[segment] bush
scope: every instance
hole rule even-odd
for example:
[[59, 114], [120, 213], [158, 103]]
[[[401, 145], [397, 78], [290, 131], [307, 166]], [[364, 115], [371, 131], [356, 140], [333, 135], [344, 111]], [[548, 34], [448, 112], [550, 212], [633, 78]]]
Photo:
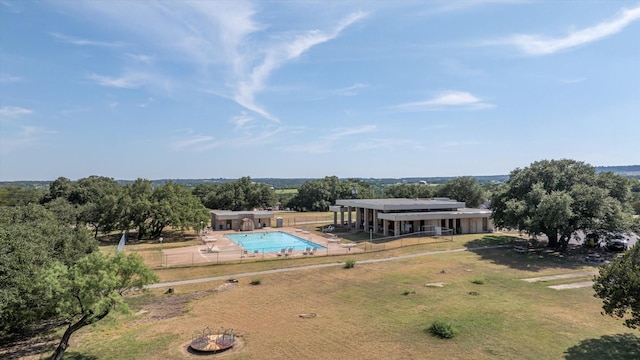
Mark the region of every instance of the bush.
[[259, 285], [261, 284], [261, 280], [259, 279], [254, 279], [250, 281], [250, 284], [253, 285]]
[[458, 331], [450, 322], [443, 320], [435, 320], [432, 324], [426, 331], [427, 331], [433, 335], [444, 339], [448, 339], [452, 338], [456, 336]]
[[405, 296], [414, 294], [417, 292], [408, 289], [404, 289], [402, 293], [402, 295], [406, 295]]
[[482, 285], [485, 283], [484, 279], [476, 278], [478, 279], [474, 279], [471, 281], [473, 284]]
[[346, 261], [344, 267], [345, 269], [349, 269], [354, 267], [356, 263], [356, 261], [352, 259], [350, 259]]

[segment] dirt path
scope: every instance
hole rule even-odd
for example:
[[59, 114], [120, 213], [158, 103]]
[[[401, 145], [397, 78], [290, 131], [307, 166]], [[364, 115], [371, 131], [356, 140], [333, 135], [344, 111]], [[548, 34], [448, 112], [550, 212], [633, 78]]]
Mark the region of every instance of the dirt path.
[[532, 283], [535, 282], [540, 282], [557, 280], [574, 278], [595, 275], [599, 273], [596, 271], [587, 271], [585, 272], [573, 273], [563, 274], [548, 276], [523, 279], [521, 280]]
[[[319, 264], [288, 268], [268, 270], [264, 271], [233, 274], [212, 277], [166, 282], [149, 285], [145, 288], [159, 288], [191, 284], [214, 281], [227, 280], [233, 278], [237, 278], [250, 277], [258, 275], [297, 271], [309, 269], [337, 266], [342, 266], [345, 264], [341, 262], [333, 262], [331, 263]], [[490, 246], [459, 249], [425, 252], [391, 257], [378, 259], [362, 260], [357, 263], [361, 264], [376, 263], [381, 262], [392, 261], [417, 257], [447, 253], [470, 251], [511, 247], [511, 245], [498, 245], [494, 246]]]
[[595, 283], [592, 281], [586, 281], [582, 282], [579, 282], [566, 284], [550, 286], [548, 287], [557, 290], [574, 289], [578, 288], [589, 287], [593, 285]]

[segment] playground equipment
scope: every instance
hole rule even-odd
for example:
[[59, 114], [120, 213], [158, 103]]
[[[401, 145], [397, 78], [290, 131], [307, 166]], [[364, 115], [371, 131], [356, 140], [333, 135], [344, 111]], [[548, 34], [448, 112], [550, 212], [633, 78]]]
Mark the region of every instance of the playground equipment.
[[214, 333], [211, 328], [207, 327], [201, 331], [194, 331], [192, 334], [192, 340], [190, 346], [191, 349], [197, 352], [215, 353], [224, 351], [234, 346], [236, 342], [236, 336], [233, 329], [220, 328]]

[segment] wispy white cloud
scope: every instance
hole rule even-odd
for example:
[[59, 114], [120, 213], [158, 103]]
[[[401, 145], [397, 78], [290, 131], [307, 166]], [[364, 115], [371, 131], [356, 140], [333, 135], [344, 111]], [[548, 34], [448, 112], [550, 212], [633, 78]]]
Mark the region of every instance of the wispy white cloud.
[[621, 11], [615, 18], [584, 29], [574, 31], [563, 37], [559, 37], [553, 38], [540, 35], [518, 34], [510, 36], [504, 39], [493, 40], [485, 42], [485, 44], [492, 45], [507, 45], [514, 46], [526, 55], [538, 56], [551, 54], [597, 41], [620, 32], [629, 25], [640, 18], [640, 6], [634, 8]]
[[530, 2], [527, 0], [458, 0], [454, 1], [448, 0], [443, 0], [439, 1], [431, 1], [427, 3], [432, 6], [426, 10], [419, 11], [419, 15], [429, 15], [460, 11], [466, 10], [489, 4], [520, 4]]
[[327, 32], [316, 30], [295, 34], [292, 39], [285, 39], [281, 42], [270, 46], [264, 49], [264, 56], [260, 62], [256, 65], [247, 67], [243, 60], [247, 57], [242, 57], [238, 59], [236, 70], [236, 75], [238, 79], [234, 87], [235, 88], [233, 97], [236, 102], [244, 107], [276, 122], [279, 120], [255, 103], [255, 95], [264, 90], [266, 82], [272, 72], [288, 62], [294, 60], [313, 47], [331, 40], [339, 36], [341, 32], [349, 26], [362, 19], [367, 15], [363, 12], [357, 12], [351, 14], [344, 18], [331, 30]]
[[4, 106], [0, 108], [0, 117], [3, 118], [14, 118], [31, 114], [33, 112], [32, 110], [20, 107], [8, 106]]
[[308, 142], [300, 144], [289, 145], [287, 146], [281, 147], [281, 149], [287, 152], [296, 153], [320, 154], [324, 154], [332, 152], [331, 143], [324, 141], [314, 141], [312, 142]]
[[129, 59], [139, 63], [148, 64], [152, 63], [155, 59], [155, 56], [151, 55], [137, 54], [128, 53], [124, 55]]
[[174, 150], [178, 151], [183, 150], [186, 148], [196, 148], [200, 147], [204, 145], [209, 145], [214, 143], [215, 138], [211, 136], [202, 136], [196, 135], [194, 136], [190, 136], [184, 139], [176, 140], [178, 141], [173, 142], [171, 146]]
[[5, 73], [0, 73], [0, 83], [16, 83], [24, 81], [24, 79], [20, 77]]
[[3, 0], [0, 2], [0, 4], [3, 6], [9, 11], [13, 13], [18, 14], [22, 12], [22, 10], [14, 3], [9, 1]]
[[87, 46], [110, 47], [121, 47], [125, 45], [125, 42], [115, 41], [116, 42], [98, 41], [77, 38], [59, 33], [51, 32], [50, 35], [60, 41], [74, 45], [81, 46]]
[[359, 94], [359, 90], [361, 90], [369, 87], [369, 85], [361, 83], [354, 83], [353, 85], [343, 88], [335, 90], [334, 91], [335, 94], [341, 96], [354, 96]]
[[87, 78], [94, 81], [100, 85], [105, 87], [126, 88], [136, 88], [141, 86], [143, 82], [144, 77], [140, 76], [136, 76], [128, 75], [120, 77], [112, 77], [100, 75], [93, 73], [87, 75]]
[[141, 108], [144, 108], [155, 102], [155, 99], [153, 97], [149, 97], [146, 101], [143, 102], [138, 104], [137, 106]]
[[322, 154], [332, 152], [334, 148], [335, 143], [345, 138], [356, 136], [361, 134], [373, 132], [377, 129], [377, 125], [366, 125], [352, 128], [336, 128], [327, 130], [327, 135], [321, 135], [316, 140], [308, 141], [298, 144], [294, 144], [281, 147], [284, 151], [293, 152], [299, 152], [315, 154]]
[[240, 115], [233, 116], [230, 120], [230, 121], [234, 126], [237, 130], [244, 127], [255, 120], [255, 118], [249, 115], [247, 112], [243, 111]]
[[422, 150], [423, 146], [419, 143], [413, 140], [404, 138], [379, 138], [375, 139], [368, 139], [365, 141], [361, 141], [357, 142], [352, 146], [351, 151], [362, 151], [382, 149], [389, 150], [393, 150], [401, 148], [407, 150], [405, 149], [418, 150]]
[[166, 91], [171, 91], [171, 85], [170, 81], [162, 76], [146, 72], [130, 71], [126, 71], [123, 75], [116, 77], [101, 75], [94, 73], [89, 73], [86, 77], [101, 86], [108, 87], [126, 89], [134, 89], [146, 86], [152, 87], [156, 90], [160, 89]]
[[447, 110], [451, 109], [456, 110], [476, 110], [489, 109], [495, 107], [495, 105], [485, 102], [468, 92], [456, 91], [445, 91], [427, 100], [400, 104], [393, 107], [395, 109], [407, 111], [432, 111]]
[[345, 137], [366, 133], [372, 132], [376, 130], [376, 125], [366, 125], [361, 127], [349, 128], [343, 128], [333, 129], [330, 135], [326, 136], [326, 139], [333, 141], [341, 139]]
[[[246, 1], [190, 1], [168, 2], [127, 2], [122, 6], [113, 6], [108, 2], [95, 1], [60, 5], [83, 16], [91, 16], [108, 26], [116, 22], [122, 30], [136, 35], [147, 44], [151, 44], [161, 56], [195, 65], [194, 71], [199, 72], [198, 87], [210, 89], [211, 93], [220, 94], [248, 110], [277, 123], [279, 119], [258, 102], [258, 94], [268, 90], [268, 83], [273, 71], [298, 58], [312, 48], [336, 38], [348, 27], [364, 18], [366, 14], [362, 12], [351, 13], [338, 21], [329, 30], [287, 31], [269, 33], [261, 31], [270, 27], [256, 20], [257, 7], [254, 3]], [[94, 79], [105, 86], [132, 87], [139, 83], [130, 79], [112, 78], [99, 75]], [[56, 34], [59, 39], [82, 44], [103, 44]], [[147, 60], [135, 56], [131, 59]], [[214, 80], [211, 73], [216, 73]]]
[[3, 130], [2, 137], [0, 137], [0, 154], [5, 154], [21, 150], [35, 146], [48, 136], [52, 134], [56, 134], [57, 132], [43, 127], [29, 126], [20, 126], [18, 130], [9, 134]]

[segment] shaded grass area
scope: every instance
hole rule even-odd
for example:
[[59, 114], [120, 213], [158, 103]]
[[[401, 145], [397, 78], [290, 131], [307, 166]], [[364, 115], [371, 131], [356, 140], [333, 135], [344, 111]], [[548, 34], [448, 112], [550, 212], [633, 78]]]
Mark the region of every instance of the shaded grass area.
[[576, 345], [569, 348], [565, 353], [565, 359], [570, 360], [610, 359], [615, 360], [640, 359], [640, 338], [636, 334], [628, 333], [622, 334], [606, 335], [596, 338], [586, 339], [581, 341]]

